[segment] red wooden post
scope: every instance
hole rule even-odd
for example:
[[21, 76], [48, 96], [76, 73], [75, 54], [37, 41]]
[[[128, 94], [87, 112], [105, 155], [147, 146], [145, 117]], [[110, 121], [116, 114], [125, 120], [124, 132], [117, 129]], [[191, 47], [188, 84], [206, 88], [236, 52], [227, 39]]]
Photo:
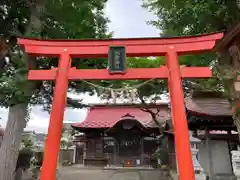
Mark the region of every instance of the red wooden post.
[[175, 141], [177, 160], [179, 172], [179, 180], [194, 180], [195, 178], [192, 159], [191, 148], [189, 140], [189, 136], [187, 123], [185, 111], [184, 98], [183, 94], [181, 78], [180, 69], [178, 61], [178, 55], [176, 51], [174, 50], [174, 46], [170, 46], [169, 50], [166, 55], [166, 63], [169, 69], [169, 88], [170, 96], [171, 100], [172, 114], [174, 129]]
[[67, 51], [67, 49], [64, 49], [64, 51], [60, 56], [60, 60], [56, 77], [56, 84], [54, 92], [54, 96], [50, 121], [46, 143], [46, 145], [43, 164], [41, 172], [40, 180], [54, 180], [56, 176], [56, 172], [58, 156], [59, 151], [60, 147], [60, 142], [62, 130], [63, 123], [64, 111], [66, 104], [66, 98], [68, 86], [68, 72], [70, 68], [71, 62], [70, 56]]

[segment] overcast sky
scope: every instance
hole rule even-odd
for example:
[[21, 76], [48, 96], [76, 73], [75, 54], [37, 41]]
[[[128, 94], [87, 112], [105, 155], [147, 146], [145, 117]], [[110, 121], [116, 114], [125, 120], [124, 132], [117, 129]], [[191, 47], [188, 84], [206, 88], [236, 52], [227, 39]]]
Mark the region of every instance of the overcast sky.
[[[141, 7], [141, 0], [108, 0], [106, 8], [106, 14], [109, 18], [111, 22], [109, 25], [109, 31], [114, 31], [114, 37], [117, 38], [142, 37], [154, 37], [159, 36], [159, 32], [156, 28], [146, 24], [146, 21], [156, 19], [156, 17]], [[49, 115], [46, 111], [45, 113], [40, 106], [35, 106], [37, 107], [33, 107], [30, 121], [29, 121], [27, 129], [35, 130], [37, 132], [42, 132], [46, 133], [49, 121]], [[79, 122], [83, 121], [86, 116], [86, 109], [76, 110], [78, 109], [66, 109], [64, 117], [64, 120], [67, 121]], [[0, 125], [5, 127], [7, 120], [7, 116], [8, 114], [7, 109], [0, 108]], [[85, 96], [83, 101], [86, 103], [93, 103], [99, 101], [97, 97], [93, 97]]]
[[120, 38], [139, 37], [154, 37], [159, 36], [159, 29], [158, 31], [155, 27], [146, 24], [146, 21], [153, 20], [157, 18], [151, 13], [141, 7], [141, 0], [109, 0], [106, 7], [106, 13], [109, 18], [110, 18], [111, 22], [109, 26], [110, 31], [114, 31], [114, 37]]

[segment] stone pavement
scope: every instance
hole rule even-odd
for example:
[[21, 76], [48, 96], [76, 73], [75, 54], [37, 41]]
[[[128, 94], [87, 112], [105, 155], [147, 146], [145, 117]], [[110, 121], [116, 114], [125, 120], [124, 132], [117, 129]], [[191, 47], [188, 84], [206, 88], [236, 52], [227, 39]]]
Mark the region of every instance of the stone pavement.
[[73, 167], [65, 167], [60, 169], [59, 168], [58, 179], [59, 180], [173, 180], [169, 177], [165, 177], [167, 176], [162, 175], [161, 171], [157, 170], [107, 170], [95, 169], [87, 168], [89, 169], [84, 169]]
[[[83, 168], [76, 166], [72, 166], [70, 167], [63, 167], [58, 170], [57, 175], [57, 179], [55, 180], [172, 180], [172, 178], [168, 177], [159, 170], [151, 170], [123, 169], [118, 170], [114, 169], [110, 170], [105, 170], [98, 168]], [[30, 174], [26, 173], [24, 173], [22, 180], [33, 180]]]

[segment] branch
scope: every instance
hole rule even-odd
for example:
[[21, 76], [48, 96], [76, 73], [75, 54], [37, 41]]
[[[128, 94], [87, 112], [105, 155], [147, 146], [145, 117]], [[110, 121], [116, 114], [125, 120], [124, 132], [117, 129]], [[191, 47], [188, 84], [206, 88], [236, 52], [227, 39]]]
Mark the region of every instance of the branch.
[[149, 109], [148, 105], [143, 98], [143, 96], [138, 95], [141, 102], [145, 107], [146, 108], [141, 108], [139, 109], [150, 114], [152, 118], [153, 121], [155, 122], [159, 129], [159, 132], [163, 131], [162, 130], [162, 125], [165, 123], [160, 123], [157, 119], [157, 115], [159, 114], [160, 110], [160, 108], [157, 108], [157, 112], [152, 111], [154, 110]]
[[139, 98], [141, 102], [145, 107], [146, 108], [141, 108], [142, 111], [147, 112], [154, 116], [156, 120], [156, 114], [157, 116], [160, 111], [160, 108], [157, 108], [157, 112], [155, 112], [148, 108], [148, 105], [145, 101], [142, 96], [139, 96]]
[[78, 100], [67, 97], [67, 107], [76, 108], [80, 108], [78, 109], [89, 107], [89, 105], [84, 104], [83, 105], [82, 100]]
[[5, 38], [1, 37], [0, 38], [0, 70], [2, 70], [5, 64], [5, 58], [7, 55], [9, 51], [9, 45], [7, 43]]

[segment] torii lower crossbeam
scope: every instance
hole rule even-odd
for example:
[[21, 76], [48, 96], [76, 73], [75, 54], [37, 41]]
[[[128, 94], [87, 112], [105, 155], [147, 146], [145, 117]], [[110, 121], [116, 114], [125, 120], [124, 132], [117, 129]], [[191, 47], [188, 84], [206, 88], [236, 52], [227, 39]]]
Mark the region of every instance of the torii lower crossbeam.
[[[117, 39], [101, 40], [60, 40], [56, 41], [52, 40], [47, 41], [24, 39], [18, 39], [19, 44], [23, 45], [26, 52], [32, 55], [54, 56], [60, 57], [58, 68], [49, 70], [29, 70], [29, 80], [56, 80], [56, 86], [54, 92], [54, 96], [51, 115], [46, 144], [43, 163], [40, 180], [55, 180], [58, 156], [60, 144], [61, 132], [63, 124], [63, 117], [66, 104], [66, 97], [68, 86], [68, 80], [87, 79], [104, 79], [112, 80], [117, 79], [121, 80], [126, 79], [150, 79], [154, 78], [161, 79], [168, 79], [172, 110], [172, 115], [174, 128], [176, 151], [179, 173], [179, 180], [195, 180], [187, 123], [185, 112], [184, 100], [181, 81], [182, 78], [206, 78], [211, 77], [211, 69], [204, 67], [184, 67], [180, 68], [178, 61], [178, 54], [197, 53], [211, 50], [215, 44], [215, 41], [223, 37], [223, 33], [215, 34], [187, 37], [167, 38]], [[140, 57], [147, 56], [166, 56], [166, 66], [150, 69], [128, 69], [127, 73], [123, 75], [112, 75], [108, 74], [107, 70], [78, 70], [71, 67], [71, 57], [107, 57], [108, 51], [108, 47], [114, 45], [124, 45], [126, 48], [127, 56], [136, 56]]]
[[[86, 80], [133, 80], [138, 79], [136, 80], [153, 79], [151, 78], [158, 79], [168, 79], [169, 75], [169, 72], [167, 66], [163, 66], [159, 68], [148, 68], [128, 69], [128, 72], [125, 74], [114, 74], [110, 75], [106, 69], [84, 69], [78, 70], [74, 68], [69, 69], [69, 71], [67, 75], [69, 80], [80, 80], [80, 78]], [[210, 68], [204, 67], [182, 67], [181, 70], [181, 78], [207, 78], [211, 77], [212, 72]], [[50, 70], [30, 70], [28, 75], [28, 79], [31, 80], [56, 80], [57, 68], [54, 68]]]

